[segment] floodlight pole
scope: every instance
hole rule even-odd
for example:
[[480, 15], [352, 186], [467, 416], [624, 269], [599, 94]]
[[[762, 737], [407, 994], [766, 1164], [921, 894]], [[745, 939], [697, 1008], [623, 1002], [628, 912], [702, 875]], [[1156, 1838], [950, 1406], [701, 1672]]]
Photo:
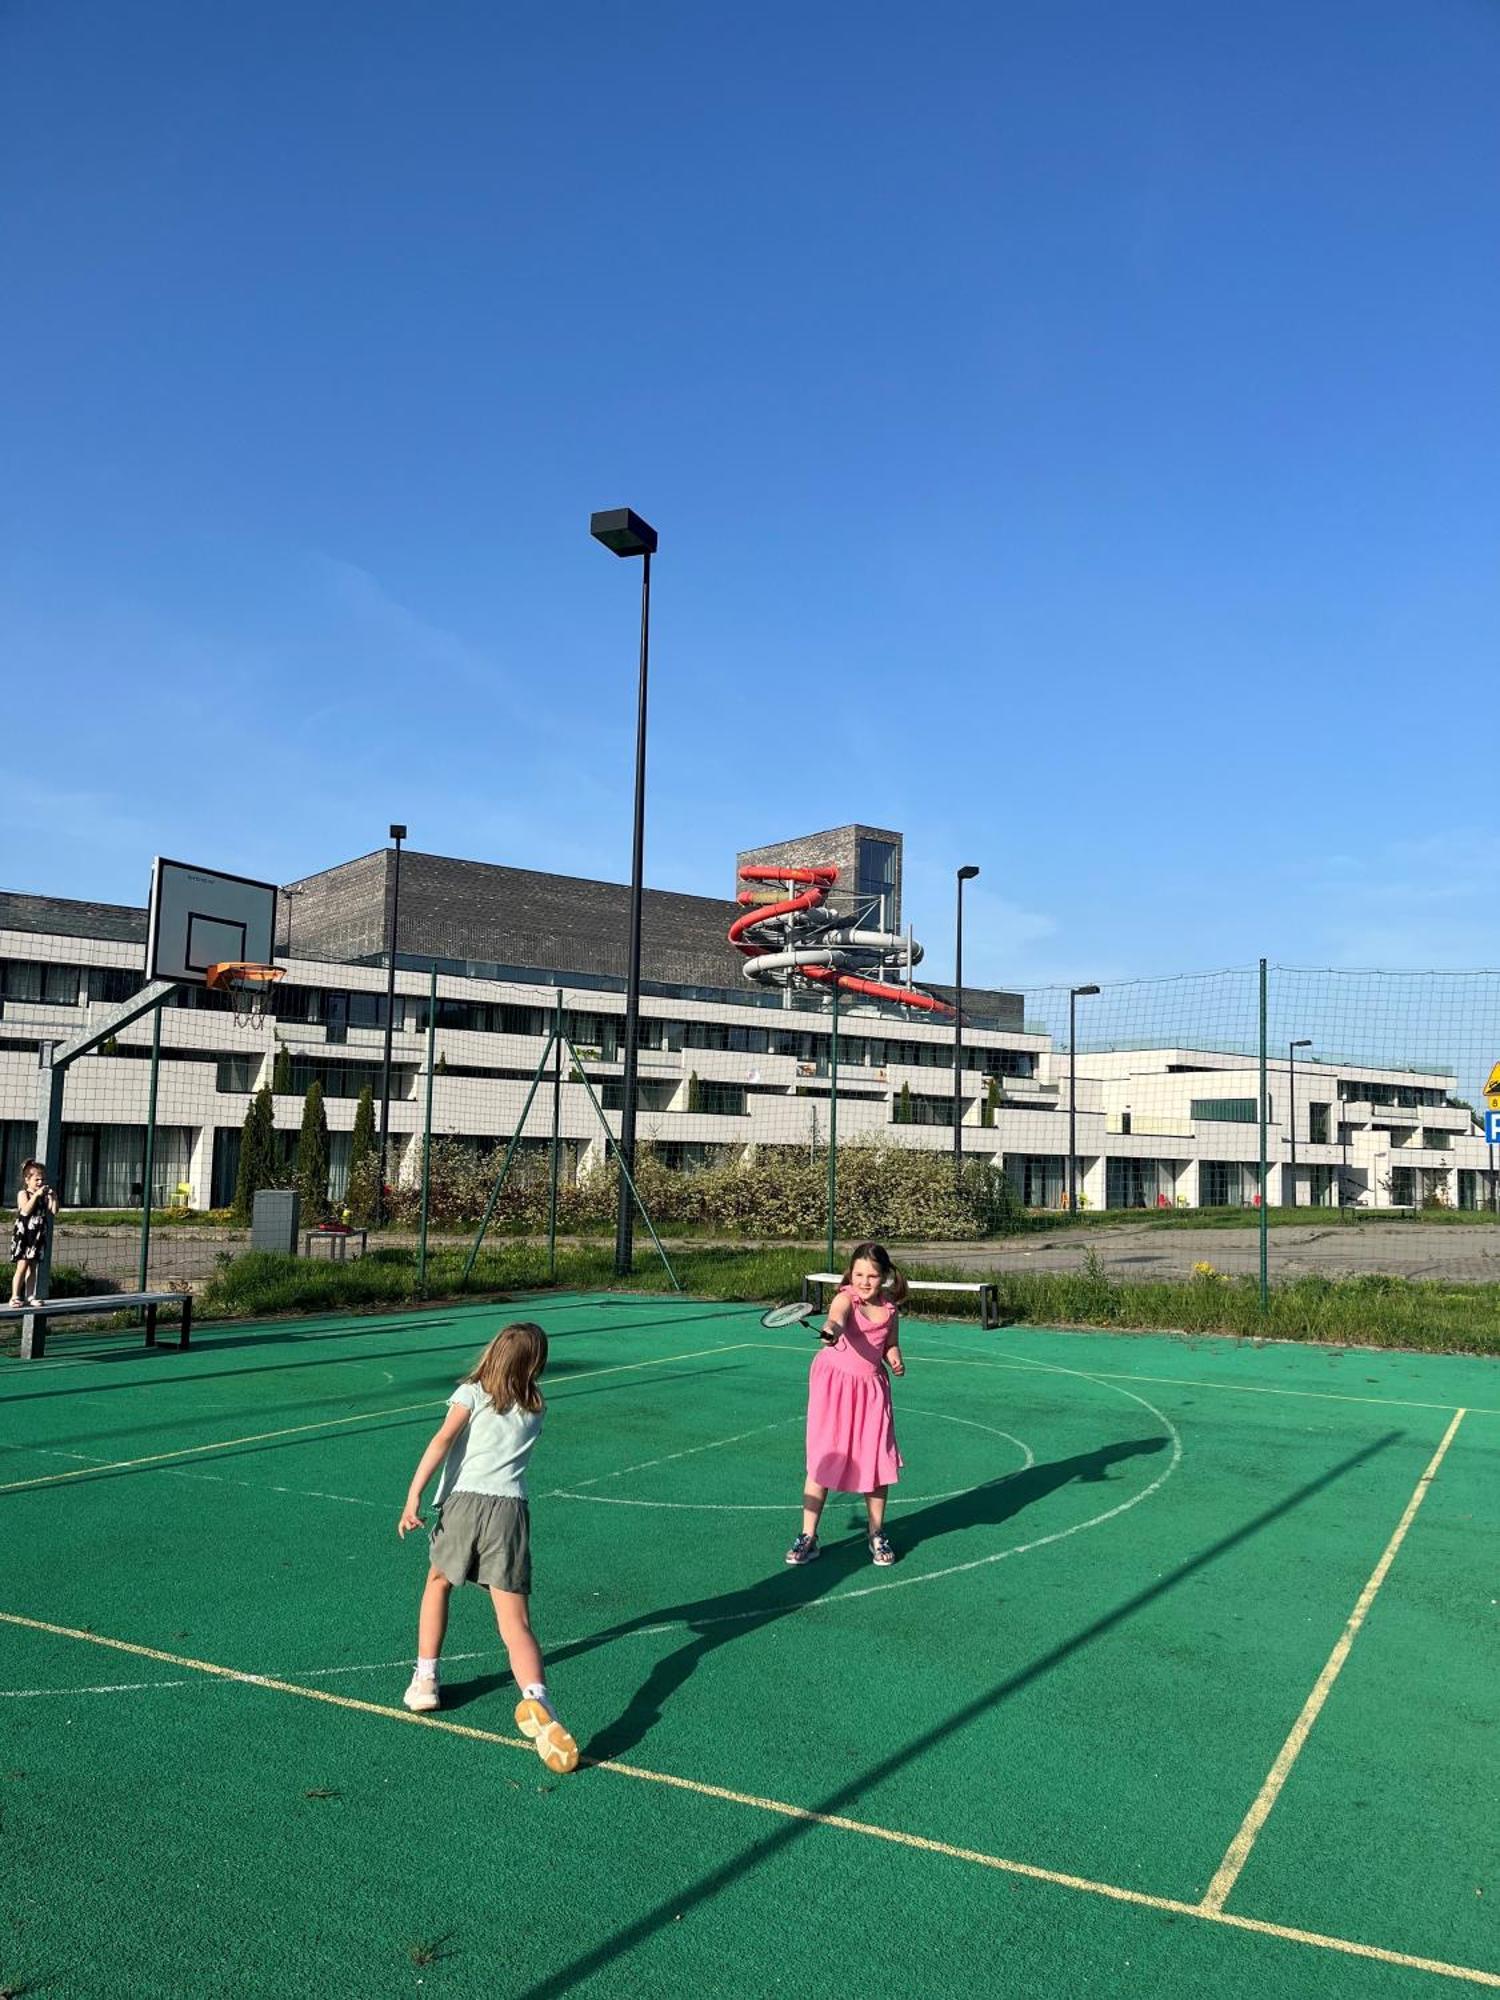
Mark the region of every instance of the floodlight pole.
[[963, 1142], [962, 1131], [963, 1001], [963, 894], [965, 883], [977, 877], [980, 871], [976, 865], [965, 865], [956, 870], [956, 908], [953, 1076], [952, 1106], [953, 1158], [956, 1191], [962, 1187]]
[[635, 1162], [644, 844], [651, 560], [660, 543], [656, 530], [627, 507], [592, 514], [590, 534], [619, 557], [643, 557], [633, 827], [626, 1007], [622, 1072], [622, 1099], [619, 1152], [622, 1169], [617, 1217], [615, 1275], [628, 1276], [633, 1268], [634, 1208], [632, 1186]]
[[424, 1115], [417, 1293], [419, 1297], [425, 1297], [427, 1266], [434, 1080], [435, 1074], [435, 1034], [437, 999], [437, 965], [434, 959], [430, 970], [427, 1030], [425, 1104]]
[[387, 1173], [395, 988], [396, 950], [399, 916], [401, 845], [407, 834], [405, 825], [391, 824], [389, 831], [395, 845], [393, 883], [387, 940], [387, 981], [383, 1063], [379, 1161], [379, 1182], [376, 1200], [376, 1223], [380, 1227], [385, 1221], [385, 1192]]
[[1069, 995], [1069, 1102], [1068, 1125], [1067, 1198], [1070, 1217], [1076, 1215], [1077, 1209], [1076, 1080], [1076, 998], [1097, 995], [1100, 989], [1096, 984], [1071, 987]]
[[1311, 1046], [1311, 1037], [1289, 1041], [1289, 1093], [1288, 1116], [1289, 1158], [1289, 1185], [1286, 1194], [1286, 1206], [1298, 1206], [1296, 1173], [1297, 1159], [1296, 1105], [1295, 1094], [1295, 1053], [1297, 1048]]

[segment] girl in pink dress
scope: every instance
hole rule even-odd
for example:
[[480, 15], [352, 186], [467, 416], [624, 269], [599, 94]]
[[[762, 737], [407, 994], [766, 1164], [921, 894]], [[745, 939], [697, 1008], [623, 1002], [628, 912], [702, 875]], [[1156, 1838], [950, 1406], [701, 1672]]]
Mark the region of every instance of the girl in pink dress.
[[905, 1375], [899, 1344], [899, 1309], [907, 1288], [884, 1246], [867, 1241], [856, 1246], [821, 1333], [824, 1344], [811, 1366], [807, 1423], [807, 1477], [804, 1490], [802, 1530], [785, 1556], [789, 1565], [809, 1563], [821, 1553], [816, 1532], [829, 1489], [862, 1494], [866, 1501], [871, 1559], [881, 1567], [897, 1560], [883, 1528], [887, 1489], [898, 1477], [902, 1462], [895, 1436], [889, 1374]]

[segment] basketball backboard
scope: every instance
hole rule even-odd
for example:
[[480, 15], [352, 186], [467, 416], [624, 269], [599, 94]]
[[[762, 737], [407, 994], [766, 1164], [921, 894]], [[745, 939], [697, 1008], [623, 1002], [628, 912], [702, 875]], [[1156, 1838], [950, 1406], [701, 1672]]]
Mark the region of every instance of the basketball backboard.
[[153, 865], [148, 922], [146, 978], [202, 985], [211, 966], [228, 961], [270, 964], [274, 957], [277, 886], [157, 857]]

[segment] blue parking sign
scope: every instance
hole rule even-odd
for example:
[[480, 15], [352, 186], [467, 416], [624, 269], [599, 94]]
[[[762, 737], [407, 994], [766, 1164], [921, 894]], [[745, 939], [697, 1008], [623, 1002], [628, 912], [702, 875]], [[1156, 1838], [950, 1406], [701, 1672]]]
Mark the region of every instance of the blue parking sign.
[[1500, 1111], [1490, 1111], [1485, 1114], [1485, 1135], [1486, 1143], [1490, 1145], [1500, 1145]]

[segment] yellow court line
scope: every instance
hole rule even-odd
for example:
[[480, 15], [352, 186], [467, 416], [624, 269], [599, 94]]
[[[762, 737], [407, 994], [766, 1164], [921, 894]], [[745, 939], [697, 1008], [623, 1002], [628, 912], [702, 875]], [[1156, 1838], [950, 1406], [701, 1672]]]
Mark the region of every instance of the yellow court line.
[[[771, 1798], [611, 1760], [583, 1758], [580, 1763], [614, 1775], [744, 1807], [784, 1819], [822, 1826], [1125, 1904], [1188, 1917], [1261, 1936], [1430, 1973], [1486, 1987], [1500, 1988], [1500, 1974], [1240, 1915], [1074, 1875]], [[0, 1623], [83, 1642], [234, 1682], [503, 1747], [532, 1750], [525, 1741], [427, 1714], [380, 1705], [335, 1693], [1, 1610]]]
[[1258, 1794], [1224, 1856], [1201, 1902], [1206, 1916], [1220, 1913], [1351, 1649], [1357, 1635], [1466, 1412], [1461, 1408], [1454, 1416], [1438, 1448], [1419, 1481], [1386, 1548], [1359, 1597], [1347, 1623]]
[[[435, 1396], [416, 1404], [355, 1414], [226, 1440], [219, 1440], [127, 1460], [93, 1464], [74, 1470], [0, 1484], [0, 1494], [51, 1485], [119, 1470], [137, 1468], [196, 1454], [228, 1450], [243, 1445], [288, 1437], [322, 1429], [435, 1408], [439, 1399]], [[738, 1342], [632, 1364], [616, 1364], [605, 1368], [581, 1371], [568, 1377], [567, 1383], [620, 1372], [627, 1372], [744, 1348], [751, 1343]]]
[[[1092, 1380], [1132, 1382], [1146, 1385], [1183, 1386], [1198, 1390], [1334, 1401], [1381, 1407], [1424, 1409], [1450, 1413], [1459, 1406], [1447, 1403], [1351, 1396], [1332, 1392], [1317, 1392], [1238, 1383], [1202, 1381], [1194, 1378], [1168, 1378], [1114, 1371], [1078, 1370], [1038, 1361], [1026, 1360], [1000, 1362], [962, 1356], [938, 1355], [919, 1350], [918, 1357], [923, 1362], [980, 1368], [1000, 1372], [1058, 1372], [1083, 1375]], [[784, 1343], [754, 1343], [770, 1351], [801, 1353], [803, 1349]], [[1468, 1415], [1500, 1415], [1500, 1411], [1466, 1405]]]

